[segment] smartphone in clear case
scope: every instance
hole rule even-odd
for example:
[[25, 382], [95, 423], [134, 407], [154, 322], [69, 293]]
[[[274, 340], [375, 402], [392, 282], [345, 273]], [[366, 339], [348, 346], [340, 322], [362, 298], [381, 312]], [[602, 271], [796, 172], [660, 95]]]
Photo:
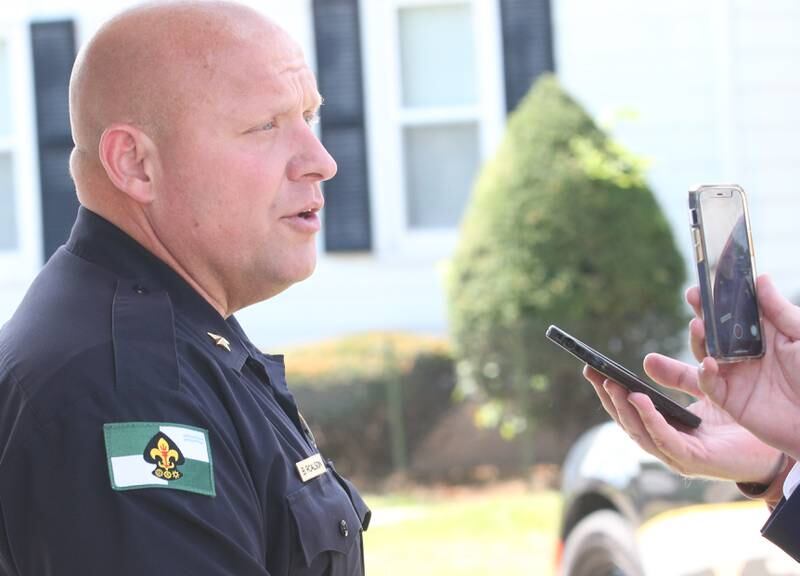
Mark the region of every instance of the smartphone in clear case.
[[731, 362], [761, 357], [764, 352], [761, 320], [756, 294], [754, 253], [746, 197], [743, 189], [737, 185], [702, 185], [689, 190], [689, 206], [694, 253], [698, 274], [708, 355], [722, 362]]

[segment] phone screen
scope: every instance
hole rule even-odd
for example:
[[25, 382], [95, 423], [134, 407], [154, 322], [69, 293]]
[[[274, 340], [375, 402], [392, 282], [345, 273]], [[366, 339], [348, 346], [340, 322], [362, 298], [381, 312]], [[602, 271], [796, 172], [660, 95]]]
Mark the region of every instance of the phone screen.
[[718, 358], [729, 359], [756, 357], [762, 355], [763, 347], [759, 314], [755, 290], [755, 275], [751, 240], [744, 194], [739, 187], [716, 186], [700, 188], [696, 198], [697, 221], [700, 231], [702, 247], [697, 253], [709, 354]]

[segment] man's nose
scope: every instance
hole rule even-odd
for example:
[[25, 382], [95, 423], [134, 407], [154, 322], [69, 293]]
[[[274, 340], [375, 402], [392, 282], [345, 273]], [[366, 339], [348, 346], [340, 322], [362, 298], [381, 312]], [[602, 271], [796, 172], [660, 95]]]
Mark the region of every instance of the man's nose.
[[288, 175], [291, 180], [297, 180], [325, 181], [334, 177], [338, 168], [336, 162], [310, 127], [306, 127], [300, 137], [297, 153], [291, 161], [288, 170]]

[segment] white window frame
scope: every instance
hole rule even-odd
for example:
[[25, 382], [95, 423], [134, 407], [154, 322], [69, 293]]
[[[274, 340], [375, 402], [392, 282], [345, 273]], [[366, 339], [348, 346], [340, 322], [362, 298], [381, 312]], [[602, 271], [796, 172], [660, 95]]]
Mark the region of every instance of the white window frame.
[[[403, 146], [403, 129], [408, 126], [441, 125], [464, 121], [477, 123], [479, 138], [479, 159], [482, 164], [492, 155], [502, 136], [506, 114], [499, 0], [361, 0], [362, 51], [365, 74], [365, 92], [368, 138], [370, 196], [375, 254], [382, 258], [422, 261], [432, 261], [450, 257], [457, 241], [458, 231], [456, 227], [428, 230], [417, 230], [409, 228], [405, 190], [405, 162]], [[469, 107], [404, 110], [402, 104], [399, 32], [399, 9], [409, 7], [437, 7], [469, 4], [472, 8], [477, 105]]]
[[35, 112], [35, 102], [32, 55], [30, 49], [29, 21], [20, 17], [0, 20], [0, 35], [7, 44], [9, 62], [10, 96], [12, 111], [11, 137], [0, 137], [0, 149], [5, 153], [10, 152], [12, 159], [12, 170], [17, 236], [17, 245], [15, 249], [0, 250], [0, 288], [23, 288], [27, 286], [43, 263], [40, 190], [38, 174], [38, 157]]

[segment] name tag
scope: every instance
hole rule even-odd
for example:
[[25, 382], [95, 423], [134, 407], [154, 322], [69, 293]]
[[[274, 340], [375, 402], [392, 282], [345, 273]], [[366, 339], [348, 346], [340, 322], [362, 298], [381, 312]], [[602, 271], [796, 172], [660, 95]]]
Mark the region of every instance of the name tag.
[[302, 481], [306, 482], [325, 473], [326, 467], [321, 455], [318, 453], [308, 458], [296, 463], [296, 465]]

